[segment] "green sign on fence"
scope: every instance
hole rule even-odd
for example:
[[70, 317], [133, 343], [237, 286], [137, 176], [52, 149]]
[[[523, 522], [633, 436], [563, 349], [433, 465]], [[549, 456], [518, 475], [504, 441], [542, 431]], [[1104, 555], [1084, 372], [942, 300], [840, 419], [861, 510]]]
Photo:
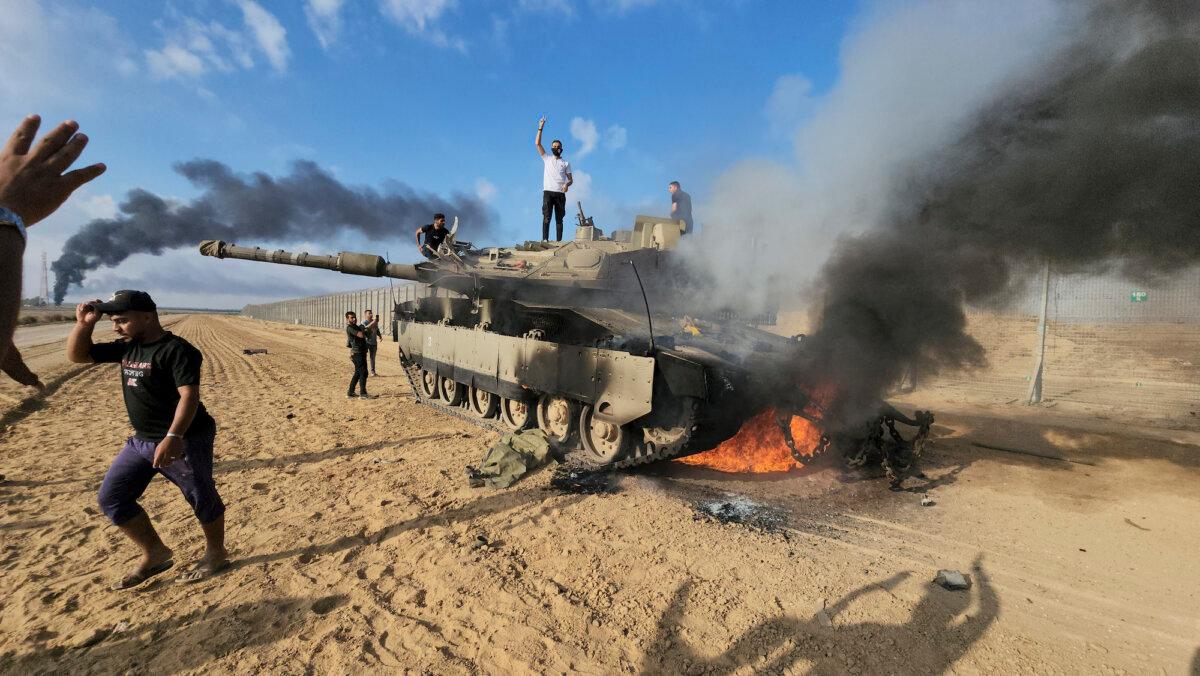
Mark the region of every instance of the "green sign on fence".
[[1148, 293], [1144, 291], [1136, 291], [1130, 293], [1130, 301], [1135, 303], [1140, 302], [1146, 302], [1148, 298]]

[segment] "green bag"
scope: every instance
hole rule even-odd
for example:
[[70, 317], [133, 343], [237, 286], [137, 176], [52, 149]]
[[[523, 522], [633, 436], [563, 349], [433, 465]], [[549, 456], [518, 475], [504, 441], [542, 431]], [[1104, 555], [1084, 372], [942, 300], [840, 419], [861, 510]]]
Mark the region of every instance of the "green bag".
[[484, 485], [494, 488], [508, 488], [520, 479], [547, 464], [551, 458], [550, 446], [543, 432], [537, 428], [503, 436], [489, 448], [478, 470], [467, 469], [473, 485]]

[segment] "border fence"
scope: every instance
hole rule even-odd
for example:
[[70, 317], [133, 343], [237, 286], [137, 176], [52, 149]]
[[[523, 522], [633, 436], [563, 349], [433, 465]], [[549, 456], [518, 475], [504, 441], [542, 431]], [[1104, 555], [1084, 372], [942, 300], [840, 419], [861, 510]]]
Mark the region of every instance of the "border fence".
[[1086, 411], [1103, 418], [1140, 418], [1173, 427], [1200, 428], [1200, 268], [1194, 268], [1150, 285], [1111, 276], [1059, 274], [1048, 268], [1024, 286], [988, 305], [967, 308], [968, 332], [985, 347], [988, 363], [983, 369], [943, 374], [919, 386], [943, 389], [950, 398], [971, 403], [1000, 404], [1028, 403]]
[[263, 320], [328, 328], [341, 328], [345, 323], [344, 312], [354, 310], [361, 320], [365, 310], [371, 309], [379, 319], [380, 330], [385, 336], [390, 335], [394, 304], [431, 296], [435, 293], [427, 285], [416, 283], [405, 283], [399, 285], [329, 294], [262, 304], [247, 305], [241, 311], [242, 316]]

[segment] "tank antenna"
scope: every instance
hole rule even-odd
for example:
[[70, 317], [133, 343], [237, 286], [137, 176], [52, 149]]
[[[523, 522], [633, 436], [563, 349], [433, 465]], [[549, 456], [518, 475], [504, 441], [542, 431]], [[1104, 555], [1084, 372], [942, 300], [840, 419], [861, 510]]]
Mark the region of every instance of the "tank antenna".
[[631, 259], [629, 262], [637, 280], [643, 298], [649, 330], [650, 346], [650, 352], [653, 353], [655, 349], [654, 335], [651, 314], [646, 293], [641, 279], [634, 262]]

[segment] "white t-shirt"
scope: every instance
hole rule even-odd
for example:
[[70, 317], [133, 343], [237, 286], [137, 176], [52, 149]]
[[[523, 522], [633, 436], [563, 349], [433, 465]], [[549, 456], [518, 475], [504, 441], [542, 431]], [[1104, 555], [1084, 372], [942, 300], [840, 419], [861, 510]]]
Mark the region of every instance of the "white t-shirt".
[[546, 191], [561, 192], [565, 192], [565, 187], [568, 180], [567, 175], [571, 172], [569, 162], [553, 155], [552, 153], [547, 153], [543, 156], [544, 166], [543, 189]]

